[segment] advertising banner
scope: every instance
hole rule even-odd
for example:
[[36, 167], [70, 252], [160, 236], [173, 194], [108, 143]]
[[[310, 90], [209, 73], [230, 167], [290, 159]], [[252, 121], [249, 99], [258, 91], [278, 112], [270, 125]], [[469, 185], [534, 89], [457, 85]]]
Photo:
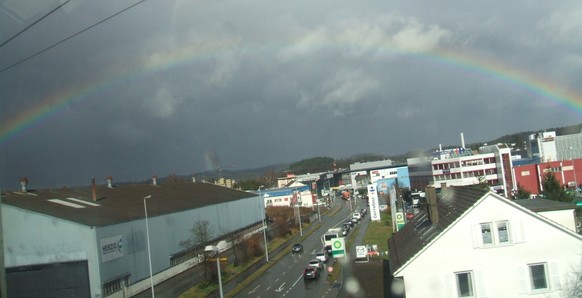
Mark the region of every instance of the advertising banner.
[[368, 184], [368, 197], [371, 220], [372, 221], [379, 221], [381, 220], [380, 215], [380, 209], [377, 190], [375, 185], [374, 184], [370, 184], [369, 186]]
[[102, 239], [101, 238], [100, 243], [101, 259], [103, 263], [119, 258], [124, 257], [123, 244], [123, 240], [121, 235], [111, 237]]

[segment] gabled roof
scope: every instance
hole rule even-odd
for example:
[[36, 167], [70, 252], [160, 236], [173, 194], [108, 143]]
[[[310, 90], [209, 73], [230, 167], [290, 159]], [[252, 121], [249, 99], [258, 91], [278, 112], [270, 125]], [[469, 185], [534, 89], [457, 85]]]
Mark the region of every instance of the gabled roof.
[[39, 213], [48, 215], [89, 226], [105, 226], [145, 218], [144, 197], [151, 195], [152, 197], [147, 200], [148, 217], [172, 213], [199, 208], [205, 206], [233, 201], [256, 196], [256, 194], [201, 182], [184, 182], [158, 185], [146, 184], [130, 184], [117, 186], [110, 188], [103, 185], [96, 186], [96, 201], [92, 201], [92, 187], [65, 188], [57, 189], [33, 190], [26, 192], [10, 192], [2, 193], [2, 203]]
[[439, 221], [434, 226], [429, 219], [427, 212], [422, 211], [417, 215], [413, 221], [405, 225], [403, 229], [394, 234], [388, 241], [389, 250], [390, 268], [391, 274], [410, 260], [417, 254], [427, 245], [434, 240], [454, 222], [458, 219], [478, 201], [486, 195], [488, 191], [474, 186], [454, 187], [448, 187], [447, 193], [437, 201]]
[[[571, 204], [564, 205], [559, 203], [545, 200], [539, 201], [530, 200], [512, 201], [496, 194], [474, 186], [448, 187], [445, 195], [437, 201], [439, 220], [435, 226], [431, 223], [426, 212], [422, 211], [412, 222], [405, 225], [403, 229], [396, 233], [388, 240], [390, 264], [390, 270], [392, 275], [399, 270], [425, 249], [441, 235], [447, 231], [453, 224], [479, 204], [483, 200], [488, 197], [492, 197], [497, 199], [516, 209], [526, 213], [567, 234], [582, 240], [582, 236], [577, 234], [566, 228], [544, 217], [537, 214], [536, 212], [552, 210], [562, 210], [571, 209]], [[531, 206], [521, 206], [530, 204]]]

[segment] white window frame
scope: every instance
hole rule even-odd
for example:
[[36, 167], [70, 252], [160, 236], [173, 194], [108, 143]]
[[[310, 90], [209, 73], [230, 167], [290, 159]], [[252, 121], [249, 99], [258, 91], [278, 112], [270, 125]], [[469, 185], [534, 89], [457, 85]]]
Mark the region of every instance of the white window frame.
[[[455, 272], [456, 293], [457, 297], [475, 297], [475, 290], [476, 290], [473, 271], [464, 271], [460, 272]], [[470, 291], [469, 295], [461, 295], [461, 284], [459, 278], [462, 275], [467, 275], [468, 279], [468, 284], [466, 285], [470, 288], [468, 290]]]
[[[522, 236], [518, 223], [515, 227], [509, 220], [500, 220], [502, 221], [482, 222], [473, 226], [473, 248], [484, 248], [511, 245], [516, 243], [523, 242]], [[502, 241], [502, 233], [505, 233], [505, 241]], [[500, 233], [500, 228], [504, 228], [506, 229]], [[490, 243], [485, 241], [490, 240]], [[514, 227], [517, 230], [513, 230]]]

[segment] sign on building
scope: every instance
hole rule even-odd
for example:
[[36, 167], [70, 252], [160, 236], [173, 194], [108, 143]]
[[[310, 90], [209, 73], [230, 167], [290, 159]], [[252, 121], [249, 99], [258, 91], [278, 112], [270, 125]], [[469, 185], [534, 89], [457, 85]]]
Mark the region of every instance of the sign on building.
[[103, 263], [119, 258], [124, 257], [123, 244], [123, 240], [121, 235], [111, 237], [102, 239], [101, 238], [100, 243], [101, 259]]
[[369, 186], [368, 184], [368, 198], [370, 211], [371, 221], [379, 221], [381, 220], [380, 215], [380, 209], [377, 190], [376, 186], [374, 184], [370, 184]]

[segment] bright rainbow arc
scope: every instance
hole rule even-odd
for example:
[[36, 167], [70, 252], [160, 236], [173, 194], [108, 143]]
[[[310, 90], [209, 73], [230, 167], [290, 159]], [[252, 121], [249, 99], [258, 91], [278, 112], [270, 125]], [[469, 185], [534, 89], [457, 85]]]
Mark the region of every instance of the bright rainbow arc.
[[[129, 80], [134, 80], [187, 63], [210, 57], [219, 53], [220, 49], [215, 48], [197, 52], [187, 52], [183, 51], [168, 55], [164, 59], [160, 59], [154, 64], [148, 65], [145, 71], [126, 73], [117, 76], [112, 80], [96, 80], [77, 85], [76, 88], [65, 90], [47, 97], [36, 106], [3, 122], [0, 127], [0, 145], [30, 130], [63, 110], [71, 103], [84, 101], [105, 90]], [[534, 77], [516, 69], [511, 69], [495, 61], [482, 62], [475, 58], [457, 53], [443, 51], [426, 53], [399, 53], [388, 49], [389, 55], [404, 56], [410, 56], [426, 61], [443, 65], [451, 66], [464, 72], [474, 73], [527, 91], [547, 99], [551, 102], [582, 115], [582, 96], [573, 92], [560, 89], [550, 82]]]

